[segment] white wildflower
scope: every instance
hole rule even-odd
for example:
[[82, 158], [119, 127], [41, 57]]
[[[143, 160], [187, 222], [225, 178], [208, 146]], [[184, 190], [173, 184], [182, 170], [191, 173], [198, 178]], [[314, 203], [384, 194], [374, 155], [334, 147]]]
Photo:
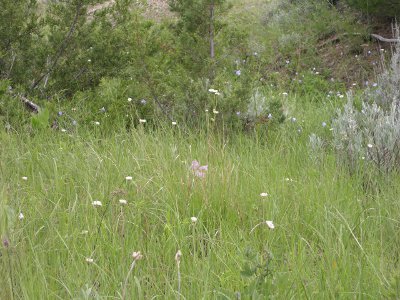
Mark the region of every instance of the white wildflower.
[[275, 227], [275, 226], [272, 221], [265, 221], [266, 225], [271, 229], [274, 229]]
[[134, 252], [133, 251], [132, 256], [135, 261], [140, 260], [144, 257], [143, 256], [140, 251], [136, 251], [138, 252]]
[[123, 199], [120, 199], [119, 202], [121, 205], [127, 205], [127, 200]]
[[97, 200], [96, 200], [92, 202], [92, 205], [95, 207], [101, 207], [102, 205], [101, 201]]

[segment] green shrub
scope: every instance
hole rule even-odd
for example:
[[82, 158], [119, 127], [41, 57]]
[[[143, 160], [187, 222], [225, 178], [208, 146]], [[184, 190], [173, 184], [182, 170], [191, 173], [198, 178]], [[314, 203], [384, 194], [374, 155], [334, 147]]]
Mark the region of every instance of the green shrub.
[[367, 13], [380, 16], [393, 17], [400, 17], [400, 2], [391, 0], [346, 0], [348, 4]]

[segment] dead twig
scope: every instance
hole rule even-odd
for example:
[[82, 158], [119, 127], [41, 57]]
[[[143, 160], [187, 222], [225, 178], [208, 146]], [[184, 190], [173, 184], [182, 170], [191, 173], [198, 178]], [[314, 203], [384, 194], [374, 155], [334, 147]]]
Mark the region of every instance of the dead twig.
[[395, 43], [399, 43], [400, 41], [400, 39], [396, 38], [392, 38], [392, 39], [385, 38], [377, 34], [371, 34], [371, 37], [382, 42]]

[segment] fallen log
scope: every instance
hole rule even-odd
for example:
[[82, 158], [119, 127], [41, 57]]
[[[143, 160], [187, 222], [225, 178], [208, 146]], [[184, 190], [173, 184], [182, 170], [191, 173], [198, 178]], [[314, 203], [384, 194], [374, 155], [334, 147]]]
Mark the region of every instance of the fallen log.
[[20, 99], [23, 102], [27, 109], [34, 113], [38, 113], [40, 110], [40, 106], [36, 104], [27, 98], [23, 95], [18, 93], [15, 93], [11, 87], [9, 87], [9, 94]]
[[385, 38], [377, 34], [371, 34], [371, 37], [382, 42], [395, 43], [396, 43], [400, 42], [400, 39], [399, 38], [395, 39], [391, 39]]

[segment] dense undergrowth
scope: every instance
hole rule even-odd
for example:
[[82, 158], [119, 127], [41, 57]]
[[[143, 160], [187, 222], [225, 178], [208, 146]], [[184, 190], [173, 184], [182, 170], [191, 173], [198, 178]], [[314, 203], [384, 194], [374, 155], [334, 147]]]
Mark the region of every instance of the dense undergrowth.
[[[294, 3], [283, 1], [264, 4], [254, 1], [225, 3], [225, 1], [215, 2], [215, 57], [210, 59], [207, 15], [195, 20], [184, 18], [184, 10], [177, 13], [183, 17], [154, 20], [143, 17], [143, 5], [121, 0], [87, 18], [86, 8], [90, 1], [53, 2], [48, 4], [48, 10], [43, 9], [37, 22], [35, 5], [23, 2], [12, 10], [21, 10], [26, 13], [13, 16], [17, 32], [2, 28], [5, 41], [9, 40], [11, 44], [3, 44], [0, 59], [2, 71], [0, 111], [3, 127], [27, 131], [32, 125], [16, 94], [22, 94], [49, 111], [49, 117], [45, 125], [70, 130], [76, 126], [91, 127], [99, 121], [105, 131], [113, 124], [117, 127], [135, 128], [143, 118], [152, 126], [173, 121], [193, 128], [204, 123], [204, 111], [219, 111], [218, 116], [209, 116], [218, 124], [242, 130], [264, 122], [270, 114], [281, 120], [288, 115], [282, 93], [313, 98], [321, 102], [329, 93], [342, 94], [349, 88], [363, 87], [367, 81], [373, 83], [373, 69], [380, 59], [380, 48], [369, 42], [368, 27], [359, 23], [356, 15], [350, 9], [338, 10], [327, 2], [313, 1]], [[254, 98], [261, 99], [263, 109], [254, 114]], [[194, 21], [203, 23], [199, 29], [193, 25]], [[60, 120], [59, 111], [69, 117]], [[77, 23], [71, 28], [71, 21], [75, 17]], [[220, 94], [210, 93], [210, 89], [218, 90]], [[13, 87], [14, 94], [9, 93], [8, 86]], [[12, 12], [3, 18], [11, 18]]]

